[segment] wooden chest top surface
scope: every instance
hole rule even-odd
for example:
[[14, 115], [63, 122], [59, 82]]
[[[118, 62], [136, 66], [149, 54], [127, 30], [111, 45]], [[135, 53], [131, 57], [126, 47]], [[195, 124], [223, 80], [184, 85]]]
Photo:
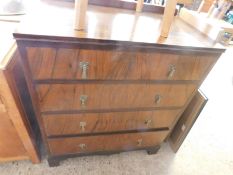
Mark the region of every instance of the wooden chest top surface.
[[[16, 39], [25, 39], [48, 40], [71, 41], [75, 42], [85, 40], [102, 42], [105, 41], [122, 43], [126, 42], [143, 43], [155, 45], [169, 45], [166, 47], [175, 46], [195, 47], [202, 48], [211, 48], [223, 52], [224, 50], [222, 46], [217, 44], [191, 27], [186, 24], [177, 17], [175, 18], [168, 39], [160, 38], [160, 28], [162, 15], [153, 13], [136, 13], [135, 11], [115, 8], [104, 7], [89, 5], [88, 8], [86, 20], [86, 29], [83, 31], [78, 31], [74, 30], [74, 4], [70, 2], [61, 2], [57, 3], [48, 1], [51, 3], [43, 3], [41, 2], [35, 5], [36, 7], [31, 9], [32, 12], [25, 18], [15, 34], [14, 35]], [[41, 10], [41, 9], [43, 9], [43, 14]]]

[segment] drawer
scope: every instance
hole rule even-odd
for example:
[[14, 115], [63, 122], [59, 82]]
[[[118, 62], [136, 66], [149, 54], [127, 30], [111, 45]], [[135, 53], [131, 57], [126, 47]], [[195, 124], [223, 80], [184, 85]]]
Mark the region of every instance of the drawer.
[[158, 131], [156, 132], [149, 132], [133, 133], [123, 134], [105, 135], [93, 136], [81, 137], [59, 138], [53, 139], [49, 139], [48, 142], [51, 154], [53, 155], [57, 155], [85, 153], [90, 153], [108, 151], [125, 151], [143, 148], [146, 147], [152, 147], [158, 145], [164, 140], [168, 133], [168, 131]]
[[41, 110], [42, 112], [49, 111], [59, 111], [82, 110], [91, 110], [114, 109], [142, 108], [161, 107], [182, 107], [186, 102], [188, 98], [194, 91], [197, 85], [191, 84], [148, 84], [50, 84], [46, 85], [37, 85], [36, 89], [38, 93]]
[[216, 56], [212, 55], [206, 56], [200, 56], [200, 54], [188, 53], [190, 54], [180, 53], [161, 53], [157, 51], [155, 52], [131, 51], [109, 50], [72, 49], [68, 49], [62, 48], [58, 49], [50, 48], [45, 48], [27, 47], [27, 55], [30, 68], [34, 79], [38, 80], [49, 79], [54, 79], [77, 80], [83, 79], [96, 80], [201, 80], [203, 77], [217, 60]]
[[138, 131], [142, 130], [158, 128], [163, 128], [167, 127], [168, 128], [172, 125], [176, 118], [180, 110], [159, 110], [157, 111], [151, 111], [129, 112], [123, 112], [101, 113], [72, 114], [42, 115], [45, 128], [45, 130], [48, 136], [60, 135], [82, 134], [87, 133], [98, 133], [120, 131], [138, 130]]

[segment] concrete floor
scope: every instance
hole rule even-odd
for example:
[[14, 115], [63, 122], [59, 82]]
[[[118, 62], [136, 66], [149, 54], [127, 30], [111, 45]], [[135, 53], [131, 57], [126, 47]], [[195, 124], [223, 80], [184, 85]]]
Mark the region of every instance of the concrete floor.
[[227, 53], [223, 55], [205, 81], [202, 86], [202, 90], [207, 96], [209, 100], [206, 106], [177, 154], [174, 154], [171, 150], [168, 144], [165, 143], [160, 150], [158, 154], [148, 156], [145, 151], [139, 151], [123, 153], [110, 156], [94, 156], [70, 159], [63, 161], [59, 167], [53, 168], [49, 168], [46, 160], [43, 160], [41, 164], [33, 165], [28, 161], [20, 161], [9, 163], [0, 164], [0, 175], [50, 175], [71, 174], [81, 175], [85, 174], [96, 175], [132, 175], [198, 175], [233, 175], [233, 90], [233, 49], [229, 49]]

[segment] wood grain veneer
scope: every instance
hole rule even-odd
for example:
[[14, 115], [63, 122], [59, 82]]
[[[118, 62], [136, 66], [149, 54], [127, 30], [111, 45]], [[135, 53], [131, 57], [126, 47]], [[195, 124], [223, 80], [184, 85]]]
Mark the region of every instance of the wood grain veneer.
[[[31, 129], [30, 124], [27, 118], [29, 114], [25, 112], [23, 107], [23, 103], [19, 97], [18, 89], [15, 84], [17, 80], [11, 75], [15, 73], [13, 73], [12, 69], [17, 69], [22, 71], [22, 67], [20, 66], [18, 61], [19, 59], [19, 53], [17, 49], [15, 43], [12, 48], [8, 52], [8, 54], [4, 56], [3, 62], [0, 62], [2, 66], [0, 70], [0, 162], [5, 161], [10, 161], [26, 159], [30, 159], [34, 163], [40, 163], [40, 156], [39, 156], [35, 139], [33, 132]], [[24, 95], [28, 94], [25, 88], [24, 90]], [[17, 72], [18, 76], [21, 76], [20, 72]], [[23, 89], [23, 83], [21, 87]]]
[[[82, 79], [82, 69], [80, 66], [80, 62], [88, 62], [87, 79], [90, 80], [200, 80], [206, 73], [209, 69], [215, 63], [217, 59], [215, 55], [209, 55], [205, 56], [201, 55], [180, 54], [159, 52], [145, 51], [137, 52], [139, 51], [110, 50], [75, 49], [59, 48], [60, 49], [45, 47], [29, 47], [27, 50], [27, 55], [31, 71], [35, 80], [49, 79], [54, 80], [62, 79], [69, 80], [78, 80]], [[169, 77], [170, 66], [176, 67], [173, 76]]]
[[[72, 114], [43, 115], [43, 120], [47, 136], [70, 135], [89, 133], [98, 133], [118, 131], [131, 130], [136, 130], [141, 131], [149, 129], [158, 128], [169, 128], [173, 123], [177, 117], [179, 110], [162, 110], [158, 111], [149, 111], [127, 112], [120, 112], [100, 113], [96, 114], [96, 113]], [[80, 123], [84, 123], [84, 127], [80, 127], [83, 125]]]
[[[164, 44], [171, 48], [172, 46], [195, 47], [213, 50], [217, 50], [220, 52], [224, 51], [224, 48], [186, 24], [177, 18], [175, 18], [173, 24], [169, 37], [165, 39], [160, 37], [160, 31], [162, 15], [161, 14], [143, 13], [138, 14], [134, 11], [115, 8], [109, 8], [90, 5], [88, 6], [86, 24], [84, 31], [75, 31], [74, 28], [74, 13], [73, 15], [74, 5], [72, 2], [63, 2], [59, 4], [58, 0], [49, 4], [45, 2], [38, 3], [35, 10], [27, 17], [23, 20], [14, 35], [16, 38], [26, 40], [36, 39], [39, 41], [56, 40], [62, 42], [66, 41], [68, 42], [79, 42], [84, 40], [90, 42], [97, 39], [99, 44], [102, 42], [107, 41], [110, 43], [120, 43], [121, 45], [125, 42], [134, 42], [134, 46], [137, 42], [143, 45], [151, 44], [154, 45]], [[43, 13], [38, 13], [38, 9], [43, 9]], [[53, 4], [53, 8], [49, 7]], [[61, 6], [67, 7], [65, 9]], [[40, 27], [42, 26], [48, 26], [46, 27]]]
[[[155, 132], [149, 132], [133, 134], [132, 133], [128, 134], [121, 134], [109, 135], [97, 136], [81, 137], [73, 138], [49, 139], [49, 146], [51, 151], [53, 155], [61, 155], [75, 153], [95, 152], [110, 151], [120, 150], [124, 151], [131, 150], [139, 148], [147, 147], [151, 147], [155, 145], [157, 145], [163, 141], [168, 131], [159, 131]], [[80, 144], [85, 144], [84, 149], [81, 149]], [[141, 139], [141, 144], [139, 144], [139, 143]]]
[[[40, 104], [41, 112], [50, 111], [61, 111], [84, 110], [91, 110], [96, 109], [101, 110], [105, 109], [130, 108], [155, 107], [169, 107], [173, 106], [182, 107], [186, 102], [189, 96], [195, 91], [196, 85], [190, 84], [192, 85], [173, 84], [175, 85], [151, 84], [51, 84], [49, 85], [37, 85], [36, 90], [38, 94]], [[80, 100], [81, 95], [86, 95], [88, 98], [85, 106], [82, 106]], [[161, 96], [161, 100], [157, 103], [157, 95]]]
[[27, 153], [19, 136], [11, 121], [9, 116], [5, 110], [5, 112], [1, 111], [0, 112], [0, 154], [0, 161], [9, 160], [9, 159], [11, 160], [17, 158], [17, 159], [21, 158], [24, 159], [28, 159], [27, 157]]

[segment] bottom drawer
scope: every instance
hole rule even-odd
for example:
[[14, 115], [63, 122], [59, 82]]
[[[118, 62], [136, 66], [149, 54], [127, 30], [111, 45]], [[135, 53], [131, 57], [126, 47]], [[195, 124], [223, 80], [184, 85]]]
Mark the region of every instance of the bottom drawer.
[[110, 151], [125, 151], [144, 148], [145, 147], [152, 147], [158, 145], [164, 140], [168, 133], [168, 130], [166, 131], [147, 132], [135, 133], [120, 134], [106, 135], [91, 136], [83, 137], [77, 137], [63, 138], [59, 138], [49, 139], [48, 144], [49, 142], [50, 151], [52, 155], [77, 154], [75, 153], [86, 153]]

